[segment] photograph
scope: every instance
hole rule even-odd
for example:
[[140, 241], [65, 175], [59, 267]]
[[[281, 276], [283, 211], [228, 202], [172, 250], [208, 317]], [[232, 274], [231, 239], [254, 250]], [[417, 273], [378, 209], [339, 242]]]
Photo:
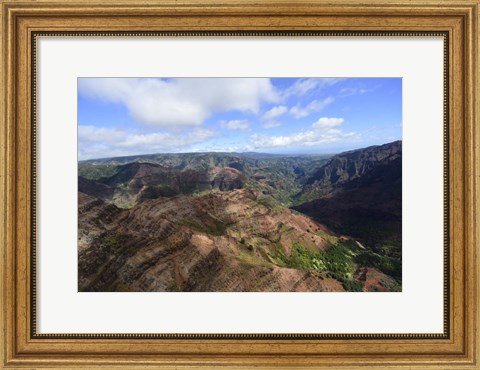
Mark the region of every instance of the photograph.
[[431, 1], [277, 1], [136, 1], [1, 0], [3, 41], [0, 143], [0, 185], [2, 318], [0, 322], [0, 368], [233, 369], [413, 369], [478, 369], [480, 362], [480, 262], [480, 210], [479, 40], [480, 0]]
[[78, 291], [87, 292], [399, 292], [402, 288], [402, 78], [78, 78]]

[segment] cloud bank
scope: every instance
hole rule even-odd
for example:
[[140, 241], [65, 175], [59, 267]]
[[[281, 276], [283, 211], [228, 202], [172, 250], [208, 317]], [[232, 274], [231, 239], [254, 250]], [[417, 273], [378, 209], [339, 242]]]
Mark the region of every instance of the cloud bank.
[[79, 159], [136, 155], [140, 154], [179, 151], [184, 147], [199, 143], [209, 139], [217, 135], [214, 131], [200, 128], [191, 130], [187, 133], [180, 135], [173, 133], [166, 132], [158, 133], [158, 132], [146, 134], [129, 132], [123, 130], [82, 125], [78, 127], [78, 137]]
[[311, 129], [294, 133], [289, 135], [271, 136], [255, 134], [251, 136], [251, 146], [256, 149], [282, 148], [286, 148], [308, 146], [315, 146], [325, 144], [330, 144], [346, 138], [352, 139], [359, 136], [354, 133], [347, 133], [337, 127], [343, 124], [344, 118], [322, 117], [311, 125]]
[[143, 78], [81, 78], [78, 84], [79, 93], [83, 96], [110, 102], [124, 104], [132, 118], [139, 123], [158, 128], [173, 130], [188, 127], [201, 126], [207, 118], [218, 112], [235, 111], [254, 114], [258, 113], [262, 102], [276, 102], [281, 99], [268, 78], [184, 78], [167, 80], [163, 79]]

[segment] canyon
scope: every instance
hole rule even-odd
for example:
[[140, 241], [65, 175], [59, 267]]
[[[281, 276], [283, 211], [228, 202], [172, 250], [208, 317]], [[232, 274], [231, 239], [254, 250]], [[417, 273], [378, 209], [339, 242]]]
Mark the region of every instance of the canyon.
[[170, 153], [79, 161], [78, 192], [78, 290], [84, 292], [312, 292], [334, 292], [401, 291], [402, 269], [401, 227], [402, 221], [402, 141], [331, 155], [279, 155], [256, 153]]

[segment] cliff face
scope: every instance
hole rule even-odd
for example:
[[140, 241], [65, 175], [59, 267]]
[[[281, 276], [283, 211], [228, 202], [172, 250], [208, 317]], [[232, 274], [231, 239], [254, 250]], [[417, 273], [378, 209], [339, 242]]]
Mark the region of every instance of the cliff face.
[[[326, 164], [322, 166], [311, 176], [307, 180], [302, 195], [311, 197], [317, 192], [324, 194], [334, 189], [346, 186], [359, 186], [362, 181], [372, 181], [372, 171], [379, 171], [380, 166], [386, 172], [390, 171], [389, 166], [392, 166], [391, 173], [396, 176], [401, 175], [402, 141], [397, 141], [380, 146], [374, 146], [363, 149], [346, 152], [333, 156]], [[398, 174], [398, 164], [400, 164], [400, 171]], [[357, 180], [356, 184], [352, 183]], [[385, 172], [384, 175], [389, 175]]]
[[349, 235], [358, 239], [367, 244], [373, 251], [382, 252], [397, 259], [401, 259], [402, 213], [402, 151], [401, 142], [395, 142], [390, 144], [344, 153], [334, 157], [323, 167], [318, 170], [308, 181], [300, 197], [307, 200], [295, 207], [295, 209], [325, 224], [336, 232]]

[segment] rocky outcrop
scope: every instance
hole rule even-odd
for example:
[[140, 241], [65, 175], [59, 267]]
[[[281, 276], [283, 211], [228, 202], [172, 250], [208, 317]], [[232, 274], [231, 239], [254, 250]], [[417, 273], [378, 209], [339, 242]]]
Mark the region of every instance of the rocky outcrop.
[[229, 167], [222, 168], [214, 167], [208, 171], [209, 178], [211, 178], [209, 190], [229, 191], [242, 188], [246, 181], [246, 177], [240, 170]]
[[401, 164], [402, 152], [402, 141], [396, 141], [391, 143], [379, 146], [374, 146], [358, 150], [346, 152], [333, 156], [326, 164], [322, 166], [311, 176], [307, 179], [303, 193], [304, 196], [316, 192], [322, 195], [347, 184], [352, 187], [352, 181], [362, 182], [357, 180], [369, 175], [370, 171], [378, 171], [379, 167], [383, 168], [383, 172], [388, 170], [392, 162]]

